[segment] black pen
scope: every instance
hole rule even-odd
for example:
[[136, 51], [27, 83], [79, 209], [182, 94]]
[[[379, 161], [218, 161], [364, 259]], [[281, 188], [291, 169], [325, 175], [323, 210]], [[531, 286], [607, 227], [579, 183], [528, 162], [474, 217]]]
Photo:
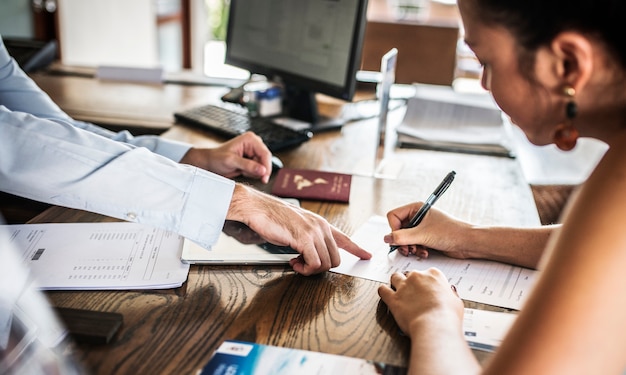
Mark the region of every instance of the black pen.
[[[439, 198], [448, 188], [451, 184], [455, 177], [456, 173], [455, 171], [451, 171], [443, 180], [422, 206], [412, 218], [407, 226], [402, 228], [412, 228], [418, 225], [423, 219], [426, 214], [429, 210]], [[389, 254], [401, 246], [390, 246]]]

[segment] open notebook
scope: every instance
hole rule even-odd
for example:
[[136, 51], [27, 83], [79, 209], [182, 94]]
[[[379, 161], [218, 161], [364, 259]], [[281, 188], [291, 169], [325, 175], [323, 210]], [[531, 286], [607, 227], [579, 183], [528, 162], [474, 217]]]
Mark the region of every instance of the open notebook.
[[191, 241], [186, 239], [184, 241], [181, 259], [184, 263], [195, 264], [226, 265], [283, 264], [287, 264], [289, 260], [297, 256], [297, 252], [289, 247], [278, 246], [265, 242], [254, 232], [242, 223], [233, 221], [227, 221], [223, 231], [216, 244], [209, 249], [206, 249]]

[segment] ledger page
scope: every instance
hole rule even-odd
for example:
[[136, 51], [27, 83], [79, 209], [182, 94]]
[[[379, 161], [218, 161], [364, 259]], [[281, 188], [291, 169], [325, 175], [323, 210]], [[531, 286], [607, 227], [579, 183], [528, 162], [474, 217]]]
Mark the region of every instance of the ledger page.
[[492, 261], [468, 259], [455, 259], [432, 251], [427, 259], [419, 259], [414, 256], [405, 257], [397, 251], [389, 254], [389, 245], [383, 242], [384, 235], [389, 233], [390, 229], [385, 218], [380, 216], [373, 216], [357, 230], [352, 237], [353, 241], [374, 254], [371, 260], [362, 260], [341, 249], [341, 264], [330, 271], [381, 282], [389, 283], [391, 275], [395, 272], [402, 272], [412, 270], [425, 270], [432, 267], [440, 269], [446, 276], [451, 284], [455, 285], [460, 297], [467, 300], [513, 309], [519, 310], [530, 292], [536, 277], [536, 271], [529, 269]]

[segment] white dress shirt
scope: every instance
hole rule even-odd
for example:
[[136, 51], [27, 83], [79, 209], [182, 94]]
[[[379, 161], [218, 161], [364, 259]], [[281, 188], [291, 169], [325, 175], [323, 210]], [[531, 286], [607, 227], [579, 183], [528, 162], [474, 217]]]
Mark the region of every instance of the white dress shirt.
[[115, 133], [91, 124], [74, 120], [61, 110], [19, 67], [9, 55], [0, 36], [0, 191], [47, 203], [85, 210], [129, 221], [137, 222], [173, 231], [206, 247], [215, 243], [221, 231], [231, 199], [234, 187], [234, 181], [201, 169], [177, 163], [189, 149], [190, 145], [166, 140], [156, 136], [133, 136], [127, 131]]

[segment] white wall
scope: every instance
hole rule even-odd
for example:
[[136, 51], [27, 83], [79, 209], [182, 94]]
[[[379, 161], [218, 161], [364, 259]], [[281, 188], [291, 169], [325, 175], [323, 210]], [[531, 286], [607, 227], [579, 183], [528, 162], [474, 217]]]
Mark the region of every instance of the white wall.
[[159, 60], [158, 40], [156, 16], [156, 7], [153, 0], [58, 0], [58, 12], [62, 62], [67, 65], [76, 66], [93, 66], [108, 65], [138, 67], [155, 67], [160, 65]]

